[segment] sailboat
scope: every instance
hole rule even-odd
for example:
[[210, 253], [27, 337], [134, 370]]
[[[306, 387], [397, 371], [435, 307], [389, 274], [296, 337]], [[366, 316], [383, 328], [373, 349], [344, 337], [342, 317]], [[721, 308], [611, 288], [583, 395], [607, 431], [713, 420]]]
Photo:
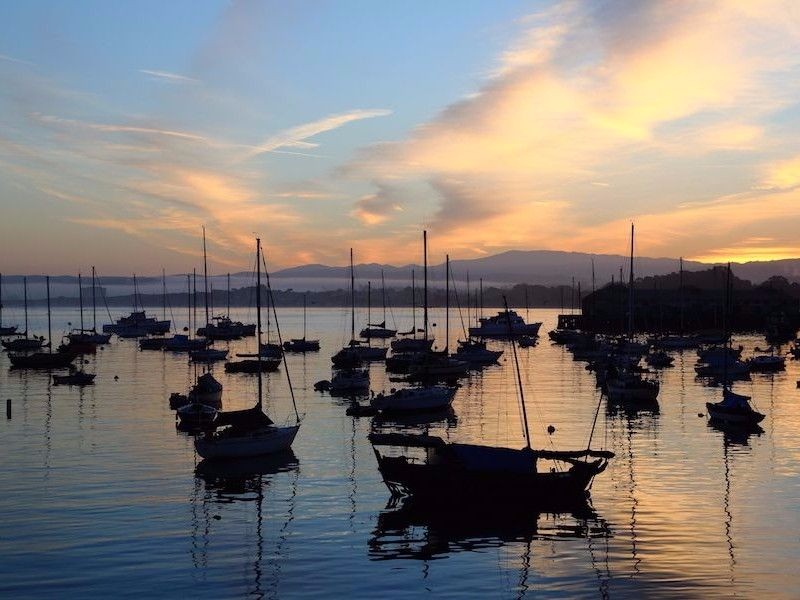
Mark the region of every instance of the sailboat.
[[24, 307], [24, 313], [25, 329], [22, 334], [17, 333], [18, 338], [8, 341], [4, 340], [0, 342], [5, 349], [11, 351], [31, 351], [40, 349], [43, 344], [43, 338], [39, 337], [29, 337], [28, 326], [28, 309], [27, 286], [27, 277], [23, 277]]
[[724, 314], [725, 338], [725, 350], [723, 362], [723, 372], [722, 385], [723, 389], [722, 400], [716, 403], [707, 402], [706, 406], [711, 420], [726, 424], [754, 426], [764, 419], [765, 415], [753, 409], [750, 403], [751, 397], [735, 393], [731, 390], [727, 367], [730, 355], [727, 351], [731, 345], [729, 320], [731, 312], [730, 308], [731, 300], [731, 275], [730, 262], [727, 267]]
[[16, 335], [18, 327], [16, 326], [3, 326], [2, 311], [3, 307], [2, 300], [2, 275], [0, 272], [0, 336], [7, 336]]
[[[192, 362], [205, 362], [207, 363], [226, 359], [228, 354], [228, 349], [216, 349], [212, 347], [213, 343], [213, 338], [211, 338], [211, 344], [202, 349], [194, 350], [190, 350], [189, 355]], [[207, 263], [206, 240], [205, 227], [202, 228], [203, 244], [204, 287], [204, 299], [206, 328], [210, 327], [209, 297]]]
[[364, 359], [357, 349], [359, 343], [355, 338], [355, 278], [354, 269], [353, 250], [351, 247], [350, 252], [350, 286], [351, 308], [351, 331], [350, 342], [331, 357], [333, 367], [337, 369], [355, 369], [361, 367]]
[[[387, 371], [395, 373], [407, 373], [413, 364], [424, 360], [431, 353], [434, 340], [433, 336], [429, 336], [428, 289], [427, 233], [427, 232], [423, 229], [423, 317], [422, 338], [416, 338], [416, 332], [413, 338], [392, 341], [393, 355], [387, 359], [386, 364]], [[412, 271], [412, 295], [415, 290]], [[412, 318], [416, 319], [415, 314], [412, 310]], [[416, 331], [416, 325], [414, 321], [414, 331]], [[412, 304], [417, 304], [413, 299]]]
[[[159, 336], [143, 338], [139, 340], [139, 348], [142, 350], [163, 350], [169, 338], [159, 335]], [[165, 270], [162, 267], [162, 311], [163, 319], [166, 319], [167, 294]]]
[[51, 309], [50, 300], [50, 279], [48, 275], [46, 278], [48, 325], [48, 352], [37, 352], [30, 354], [11, 354], [9, 357], [13, 367], [20, 368], [40, 368], [45, 369], [69, 367], [78, 354], [71, 350], [59, 348], [57, 352], [53, 352], [52, 343]]
[[227, 310], [226, 314], [220, 314], [211, 318], [212, 323], [198, 329], [196, 334], [214, 340], [232, 340], [239, 339], [246, 336], [251, 336], [255, 334], [255, 325], [246, 325], [239, 321], [233, 322], [230, 315], [231, 296], [230, 279], [230, 272], [227, 275]]
[[[522, 428], [526, 443], [523, 449], [516, 449], [449, 442], [439, 437], [422, 434], [388, 433], [372, 433], [369, 438], [374, 450], [382, 478], [394, 496], [403, 495], [449, 502], [454, 500], [473, 501], [480, 498], [518, 503], [536, 500], [553, 500], [585, 497], [594, 477], [605, 470], [614, 452], [591, 449], [591, 437], [587, 449], [561, 451], [532, 449], [525, 402], [513, 330], [509, 319], [509, 337], [511, 341], [522, 412]], [[539, 461], [551, 461], [553, 468], [540, 469]], [[386, 446], [395, 451], [384, 452]]]
[[187, 273], [187, 307], [188, 329], [189, 335], [183, 334], [176, 334], [171, 337], [166, 339], [164, 343], [164, 349], [171, 352], [188, 352], [205, 348], [211, 342], [207, 338], [191, 337], [193, 313], [195, 322], [197, 320], [196, 311], [196, 285], [193, 294], [192, 276]]
[[449, 277], [449, 254], [446, 258], [446, 297], [445, 320], [445, 348], [439, 352], [419, 353], [409, 366], [408, 371], [411, 379], [419, 381], [427, 381], [441, 379], [451, 379], [465, 375], [469, 372], [470, 363], [462, 359], [450, 356], [449, 349], [449, 339], [450, 331], [449, 324], [450, 300]]
[[284, 350], [297, 353], [302, 353], [321, 350], [319, 340], [308, 340], [306, 336], [307, 322], [307, 294], [303, 294], [303, 337], [299, 339], [295, 338], [283, 343]]
[[[402, 337], [391, 342], [391, 347], [392, 351], [397, 353], [408, 352], [430, 351], [435, 340], [426, 336], [422, 338], [417, 338], [417, 333], [423, 332], [416, 325], [416, 295], [415, 272], [412, 268], [412, 284], [411, 288], [412, 294], [412, 301], [411, 305], [412, 311], [412, 326], [410, 330], [405, 332], [399, 332], [398, 335], [403, 336], [413, 336], [411, 337]], [[426, 263], [425, 268], [428, 268]]]
[[381, 270], [382, 294], [383, 316], [383, 322], [375, 324], [370, 323], [370, 317], [369, 308], [371, 304], [371, 295], [368, 290], [368, 314], [367, 327], [361, 330], [360, 337], [367, 339], [373, 338], [386, 339], [397, 336], [397, 330], [386, 328], [386, 292], [384, 272], [385, 271]]
[[[474, 367], [481, 367], [495, 364], [503, 353], [503, 350], [491, 350], [487, 348], [487, 342], [483, 339], [474, 339], [468, 334], [466, 340], [459, 340], [457, 349], [453, 356], [457, 359], [465, 362]], [[447, 292], [448, 306], [449, 304], [449, 284], [450, 280], [449, 255], [446, 256], [446, 266], [448, 286]], [[529, 340], [529, 336], [519, 336], [518, 340], [524, 337]], [[468, 290], [467, 301], [467, 305], [469, 305], [469, 292]], [[466, 321], [469, 322], [469, 315]]]
[[[258, 389], [257, 404], [252, 408], [243, 410], [222, 412], [218, 413], [214, 422], [215, 431], [195, 439], [195, 447], [201, 458], [239, 458], [272, 454], [289, 449], [300, 427], [301, 421], [297, 408], [292, 387], [289, 378], [289, 386], [295, 414], [295, 424], [286, 426], [276, 426], [263, 410], [263, 386], [261, 370], [258, 368]], [[256, 243], [257, 285], [256, 295], [257, 309], [257, 338], [260, 345], [261, 338], [261, 243], [258, 237]], [[262, 360], [260, 352], [257, 357], [258, 362]]]
[[92, 329], [84, 328], [83, 313], [83, 295], [80, 272], [78, 277], [80, 312], [80, 329], [71, 331], [67, 337], [71, 343], [90, 344], [95, 346], [109, 343], [111, 337], [111, 333], [98, 333], [96, 327], [96, 273], [94, 265], [92, 268]]
[[[643, 378], [638, 372], [629, 368], [623, 358], [623, 364], [611, 364], [606, 375], [605, 388], [610, 400], [614, 401], [655, 402], [661, 387], [658, 381]], [[631, 245], [628, 296], [628, 332], [626, 345], [621, 346], [621, 350], [632, 349], [637, 346], [633, 338], [634, 298], [634, 224], [631, 222]]]

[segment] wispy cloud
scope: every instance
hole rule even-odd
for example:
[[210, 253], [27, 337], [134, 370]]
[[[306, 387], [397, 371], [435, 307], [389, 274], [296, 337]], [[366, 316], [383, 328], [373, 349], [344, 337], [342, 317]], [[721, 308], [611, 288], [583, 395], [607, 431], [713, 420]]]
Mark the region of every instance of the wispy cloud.
[[3, 54], [0, 54], [0, 61], [3, 61], [32, 66], [35, 66], [35, 63]]
[[248, 152], [245, 158], [250, 158], [266, 152], [272, 152], [284, 147], [317, 147], [306, 140], [315, 136], [341, 127], [349, 123], [361, 120], [391, 115], [391, 111], [386, 109], [357, 109], [344, 113], [331, 115], [321, 119], [290, 128], [271, 136]]
[[148, 75], [152, 79], [173, 84], [196, 84], [200, 83], [200, 80], [190, 77], [166, 71], [158, 70], [140, 69], [139, 72]]

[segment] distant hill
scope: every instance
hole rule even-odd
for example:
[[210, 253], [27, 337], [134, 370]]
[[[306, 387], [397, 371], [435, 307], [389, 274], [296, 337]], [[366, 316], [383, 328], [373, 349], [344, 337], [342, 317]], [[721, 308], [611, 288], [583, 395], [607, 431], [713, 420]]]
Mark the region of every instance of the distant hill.
[[[597, 288], [619, 277], [620, 267], [627, 280], [628, 256], [540, 250], [524, 251], [516, 250], [480, 258], [450, 261], [454, 280], [463, 285], [467, 273], [475, 286], [482, 277], [486, 286], [507, 286], [519, 283], [548, 286], [571, 285], [572, 277], [586, 291], [591, 290], [593, 261]], [[287, 268], [271, 273], [274, 288], [313, 291], [344, 289], [349, 286], [349, 267], [311, 264]], [[800, 282], [800, 259], [733, 263], [733, 271], [737, 277], [758, 284], [773, 276], [782, 276], [791, 282]], [[356, 264], [357, 287], [366, 286], [367, 279], [379, 286], [381, 270], [385, 273], [387, 287], [404, 287], [410, 285], [412, 268], [416, 271], [417, 283], [422, 284], [422, 266], [418, 264], [399, 265]], [[637, 278], [677, 273], [679, 261], [675, 258], [635, 257], [635, 274]], [[103, 286], [108, 296], [128, 294], [132, 291], [132, 276], [100, 276], [97, 284]], [[51, 277], [52, 295], [77, 295], [77, 277], [70, 275]], [[22, 275], [4, 275], [3, 297], [8, 300], [22, 298]], [[161, 279], [158, 275], [137, 277], [140, 294], [158, 294], [161, 289]], [[28, 276], [30, 298], [44, 298], [44, 276]], [[444, 263], [429, 265], [429, 281], [432, 286], [444, 286]], [[234, 289], [253, 285], [253, 274], [246, 272], [231, 273], [231, 285]], [[182, 274], [167, 275], [167, 289], [172, 292], [181, 292], [186, 289], [186, 276]], [[210, 286], [218, 291], [227, 288], [226, 275], [217, 273], [211, 278]], [[686, 272], [705, 270], [714, 265], [695, 261], [683, 261]], [[198, 274], [198, 288], [203, 289], [202, 276]], [[88, 287], [90, 279], [84, 275], [84, 286]]]

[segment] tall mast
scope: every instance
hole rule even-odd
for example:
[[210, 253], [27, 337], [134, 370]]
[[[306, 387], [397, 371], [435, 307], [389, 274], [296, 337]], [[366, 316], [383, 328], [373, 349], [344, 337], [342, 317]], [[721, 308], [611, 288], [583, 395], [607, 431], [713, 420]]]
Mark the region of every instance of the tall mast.
[[368, 332], [367, 339], [367, 346], [371, 345], [371, 336], [369, 331], [371, 326], [371, 281], [368, 281], [367, 306], [367, 328]]
[[187, 272], [187, 306], [188, 320], [189, 338], [193, 338], [192, 331], [192, 307], [191, 284], [191, 276]]
[[303, 296], [303, 339], [305, 342], [306, 336], [306, 331], [307, 309], [307, 291]]
[[134, 288], [133, 299], [133, 311], [136, 312], [137, 310], [137, 298], [138, 296], [136, 275], [134, 272], [133, 277], [133, 284]]
[[2, 326], [2, 275], [0, 272], [0, 326]]
[[574, 314], [575, 308], [575, 280], [574, 275], [571, 279], [571, 283], [570, 310], [571, 314]]
[[93, 317], [93, 326], [92, 330], [96, 333], [96, 295], [95, 291], [96, 283], [96, 277], [95, 268], [96, 267], [92, 266], [92, 295]]
[[262, 360], [261, 345], [262, 334], [261, 325], [261, 257], [261, 245], [260, 238], [256, 238], [257, 254], [256, 260], [257, 266], [257, 283], [256, 292], [257, 314], [257, 352], [258, 370], [258, 400], [257, 407], [262, 410], [262, 379], [261, 364]]
[[727, 265], [725, 292], [725, 300], [723, 316], [724, 355], [723, 382], [723, 400], [725, 391], [729, 390], [728, 373], [728, 356], [730, 345], [729, 317], [731, 286], [731, 272], [730, 261]]
[[416, 270], [412, 269], [412, 324], [413, 338], [416, 338], [417, 331], [416, 330], [416, 299], [415, 276], [415, 271]]
[[52, 340], [51, 317], [50, 289], [50, 280], [49, 276], [46, 276], [47, 305], [48, 319], [48, 344], [49, 352], [53, 353], [52, 352]]
[[591, 309], [591, 313], [592, 319], [594, 316], [594, 304], [596, 300], [594, 295], [596, 290], [595, 275], [595, 267], [594, 256], [591, 260], [592, 274], [592, 296]]
[[230, 302], [231, 298], [230, 291], [230, 273], [227, 273], [227, 318], [230, 319]]
[[24, 293], [24, 308], [25, 330], [25, 334], [26, 340], [28, 337], [28, 311], [27, 288], [27, 277], [23, 277]]
[[423, 240], [424, 276], [424, 291], [423, 295], [424, 309], [423, 317], [424, 323], [424, 339], [428, 340], [428, 288], [427, 265], [427, 231], [423, 230]]
[[505, 311], [513, 354], [522, 412], [523, 429], [526, 440], [526, 448], [531, 450], [531, 443], [525, 402], [519, 363], [516, 348], [516, 342], [514, 336], [507, 300], [505, 296], [503, 296]]
[[202, 229], [203, 235], [203, 255], [204, 277], [204, 288], [205, 310], [205, 317], [206, 327], [208, 327], [210, 323], [209, 312], [209, 296], [208, 283], [207, 262], [206, 241], [205, 228], [204, 225]]
[[83, 306], [82, 281], [81, 274], [80, 271], [78, 275], [79, 293], [80, 319], [80, 331], [82, 335], [84, 329]]
[[446, 254], [446, 322], [445, 345], [444, 350], [446, 355], [448, 354], [449, 342], [449, 318], [450, 296], [450, 285], [449, 258], [449, 254]]
[[383, 315], [383, 327], [386, 328], [386, 295], [385, 280], [384, 271], [385, 270], [381, 269], [381, 275], [382, 293]]
[[162, 266], [162, 311], [163, 317], [162, 317], [166, 322], [166, 308], [167, 300], [166, 281], [165, 270]]
[[192, 277], [192, 316], [194, 323], [195, 330], [197, 328], [197, 280], [196, 268], [193, 268]]
[[683, 335], [684, 327], [684, 300], [683, 277], [683, 261], [681, 256], [679, 262], [679, 291], [680, 313], [680, 334]]
[[479, 280], [479, 287], [480, 309], [480, 317], [478, 318], [483, 318], [484, 308], [483, 283], [483, 281], [481, 277]]
[[632, 221], [631, 226], [631, 243], [629, 276], [628, 305], [628, 332], [629, 338], [633, 338], [634, 317], [633, 313], [634, 301], [634, 293], [633, 289], [634, 279], [634, 224]]
[[470, 317], [471, 317], [470, 308], [470, 293], [471, 295], [470, 284], [469, 273], [467, 270], [466, 277], [466, 298], [467, 320], [467, 330], [471, 326], [471, 322]]
[[351, 299], [351, 342], [355, 340], [355, 282], [354, 273], [353, 250], [351, 246], [350, 253], [350, 277]]

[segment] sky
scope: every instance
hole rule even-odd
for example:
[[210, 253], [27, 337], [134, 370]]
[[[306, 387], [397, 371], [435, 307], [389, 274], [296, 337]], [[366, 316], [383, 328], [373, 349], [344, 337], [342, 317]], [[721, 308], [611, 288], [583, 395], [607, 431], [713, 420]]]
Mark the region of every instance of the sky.
[[421, 229], [429, 230], [432, 260], [481, 257], [511, 249], [542, 249], [625, 254], [630, 221], [637, 223], [636, 254], [715, 261], [800, 257], [800, 2], [775, 0], [663, 0], [391, 2], [306, 1], [38, 2], [7, 3], [0, 25], [0, 271], [7, 273], [72, 273], [94, 263], [103, 274], [181, 272], [198, 265], [202, 255], [201, 226], [207, 227], [211, 271], [248, 269], [257, 233], [274, 268], [310, 263], [345, 264], [352, 245], [358, 262], [419, 263]]

